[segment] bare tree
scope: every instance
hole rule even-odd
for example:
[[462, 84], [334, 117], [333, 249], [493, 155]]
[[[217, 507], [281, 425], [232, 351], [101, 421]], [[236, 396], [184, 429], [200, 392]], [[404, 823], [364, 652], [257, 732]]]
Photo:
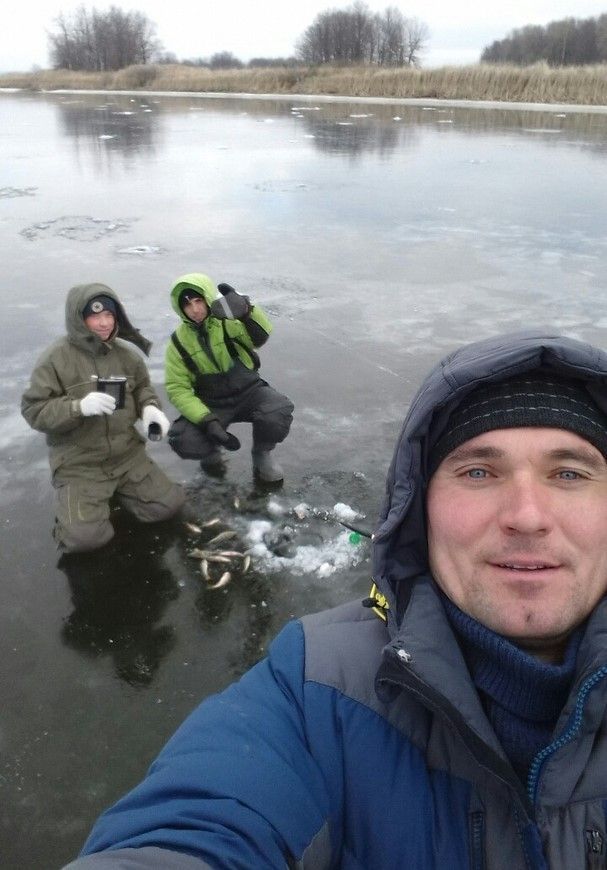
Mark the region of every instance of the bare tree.
[[407, 33], [406, 42], [407, 48], [405, 56], [405, 64], [412, 66], [420, 66], [420, 56], [429, 38], [429, 30], [426, 24], [415, 18], [406, 20], [406, 29]]
[[51, 60], [54, 67], [78, 70], [114, 70], [135, 64], [148, 64], [160, 49], [160, 44], [155, 37], [155, 26], [143, 13], [135, 11], [124, 12], [114, 5], [106, 11], [93, 10], [89, 12], [81, 5], [70, 18], [61, 13], [55, 21], [56, 30], [48, 34]]
[[530, 64], [542, 60], [553, 66], [600, 63], [607, 61], [607, 14], [597, 18], [579, 19], [569, 18], [551, 22], [544, 27], [536, 26], [528, 26], [514, 30], [505, 38], [494, 42], [482, 51], [481, 61], [495, 63], [506, 62], [521, 65]]
[[387, 7], [383, 13], [373, 14], [362, 0], [357, 0], [350, 8], [339, 10], [327, 10], [318, 14], [313, 22], [306, 30], [298, 42], [297, 55], [302, 62], [313, 64], [336, 63], [366, 63], [394, 65], [416, 65], [428, 35], [427, 26], [415, 19], [406, 19], [396, 7]]
[[229, 51], [222, 51], [212, 55], [209, 61], [209, 65], [211, 69], [220, 69], [241, 68], [243, 67], [243, 63]]

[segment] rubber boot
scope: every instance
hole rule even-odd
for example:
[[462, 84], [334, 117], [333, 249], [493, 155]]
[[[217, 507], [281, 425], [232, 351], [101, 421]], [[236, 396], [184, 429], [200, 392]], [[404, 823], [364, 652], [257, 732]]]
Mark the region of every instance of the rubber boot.
[[283, 480], [284, 476], [283, 470], [279, 464], [273, 459], [271, 452], [274, 447], [264, 448], [261, 449], [257, 447], [252, 450], [252, 456], [253, 470], [260, 480], [267, 483], [277, 483]]

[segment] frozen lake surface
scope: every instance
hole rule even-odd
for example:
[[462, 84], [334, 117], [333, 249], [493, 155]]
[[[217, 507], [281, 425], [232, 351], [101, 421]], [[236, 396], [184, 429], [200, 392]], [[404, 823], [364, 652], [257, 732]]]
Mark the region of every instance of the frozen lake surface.
[[[2, 264], [0, 484], [3, 571], [0, 583], [1, 689], [4, 709], [0, 724], [0, 862], [5, 870], [58, 868], [76, 854], [98, 813], [136, 782], [172, 731], [203, 697], [223, 687], [261, 657], [271, 639], [288, 618], [367, 595], [370, 584], [369, 546], [351, 542], [340, 518], [372, 528], [400, 424], [418, 380], [438, 357], [463, 342], [519, 327], [544, 325], [604, 346], [607, 342], [607, 115], [580, 113], [357, 103], [157, 96], [0, 94], [0, 253]], [[155, 342], [149, 362], [153, 380], [162, 392], [164, 346], [176, 323], [168, 298], [173, 279], [194, 270], [231, 284], [263, 304], [275, 323], [274, 335], [262, 351], [262, 373], [297, 406], [291, 435], [279, 451], [287, 475], [283, 489], [271, 492], [256, 489], [251, 480], [248, 427], [234, 427], [244, 444], [222, 481], [206, 479], [194, 462], [181, 462], [164, 443], [149, 446], [151, 455], [186, 486], [201, 522], [216, 517], [236, 534], [229, 547], [252, 549], [252, 567], [222, 590], [208, 591], [188, 551], [197, 541], [189, 530], [133, 527], [117, 512], [118, 546], [68, 566], [59, 561], [50, 534], [53, 505], [44, 438], [26, 427], [18, 403], [38, 353], [63, 331], [64, 296], [71, 285], [100, 280], [117, 290], [136, 325]]]

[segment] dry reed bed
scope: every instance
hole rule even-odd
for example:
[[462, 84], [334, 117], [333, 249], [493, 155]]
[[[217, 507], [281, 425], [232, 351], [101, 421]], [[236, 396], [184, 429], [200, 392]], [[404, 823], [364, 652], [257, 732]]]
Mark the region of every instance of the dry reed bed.
[[215, 70], [177, 65], [134, 66], [116, 72], [90, 73], [61, 70], [0, 74], [0, 86], [39, 90], [80, 89], [209, 92], [268, 94], [321, 94], [360, 97], [404, 98], [425, 98], [607, 105], [607, 65], [560, 68], [551, 68], [544, 64], [522, 67], [479, 64], [463, 67], [446, 67], [428, 70], [407, 68], [395, 69], [371, 67], [319, 67]]

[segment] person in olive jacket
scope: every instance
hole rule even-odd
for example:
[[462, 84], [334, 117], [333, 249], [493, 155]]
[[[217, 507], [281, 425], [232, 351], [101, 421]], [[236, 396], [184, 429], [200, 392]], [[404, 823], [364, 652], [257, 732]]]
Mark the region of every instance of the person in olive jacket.
[[130, 341], [147, 354], [152, 345], [131, 324], [115, 292], [104, 284], [95, 283], [73, 287], [66, 299], [66, 334], [45, 351], [37, 361], [21, 403], [22, 414], [31, 427], [46, 434], [53, 483], [57, 496], [56, 518], [53, 533], [59, 549], [68, 553], [94, 550], [108, 543], [115, 533], [110, 520], [110, 499], [115, 495], [121, 504], [142, 522], [156, 522], [173, 516], [184, 505], [185, 493], [145, 454], [145, 440], [134, 427], [135, 422], [141, 418], [144, 430], [153, 441], [168, 433], [169, 421], [161, 410], [159, 400], [151, 385], [145, 361], [126, 344]]
[[241, 442], [226, 428], [233, 422], [252, 422], [252, 461], [255, 474], [264, 482], [275, 483], [283, 480], [283, 471], [271, 454], [275, 446], [286, 438], [292, 422], [293, 403], [258, 376], [259, 359], [254, 349], [265, 343], [272, 329], [271, 323], [261, 308], [226, 284], [215, 285], [207, 275], [192, 273], [178, 278], [171, 291], [172, 307], [183, 321], [172, 335], [166, 351], [165, 387], [170, 400], [182, 415], [172, 424], [168, 441], [181, 458], [199, 459], [203, 469], [209, 473], [223, 472], [222, 448], [238, 450]]

